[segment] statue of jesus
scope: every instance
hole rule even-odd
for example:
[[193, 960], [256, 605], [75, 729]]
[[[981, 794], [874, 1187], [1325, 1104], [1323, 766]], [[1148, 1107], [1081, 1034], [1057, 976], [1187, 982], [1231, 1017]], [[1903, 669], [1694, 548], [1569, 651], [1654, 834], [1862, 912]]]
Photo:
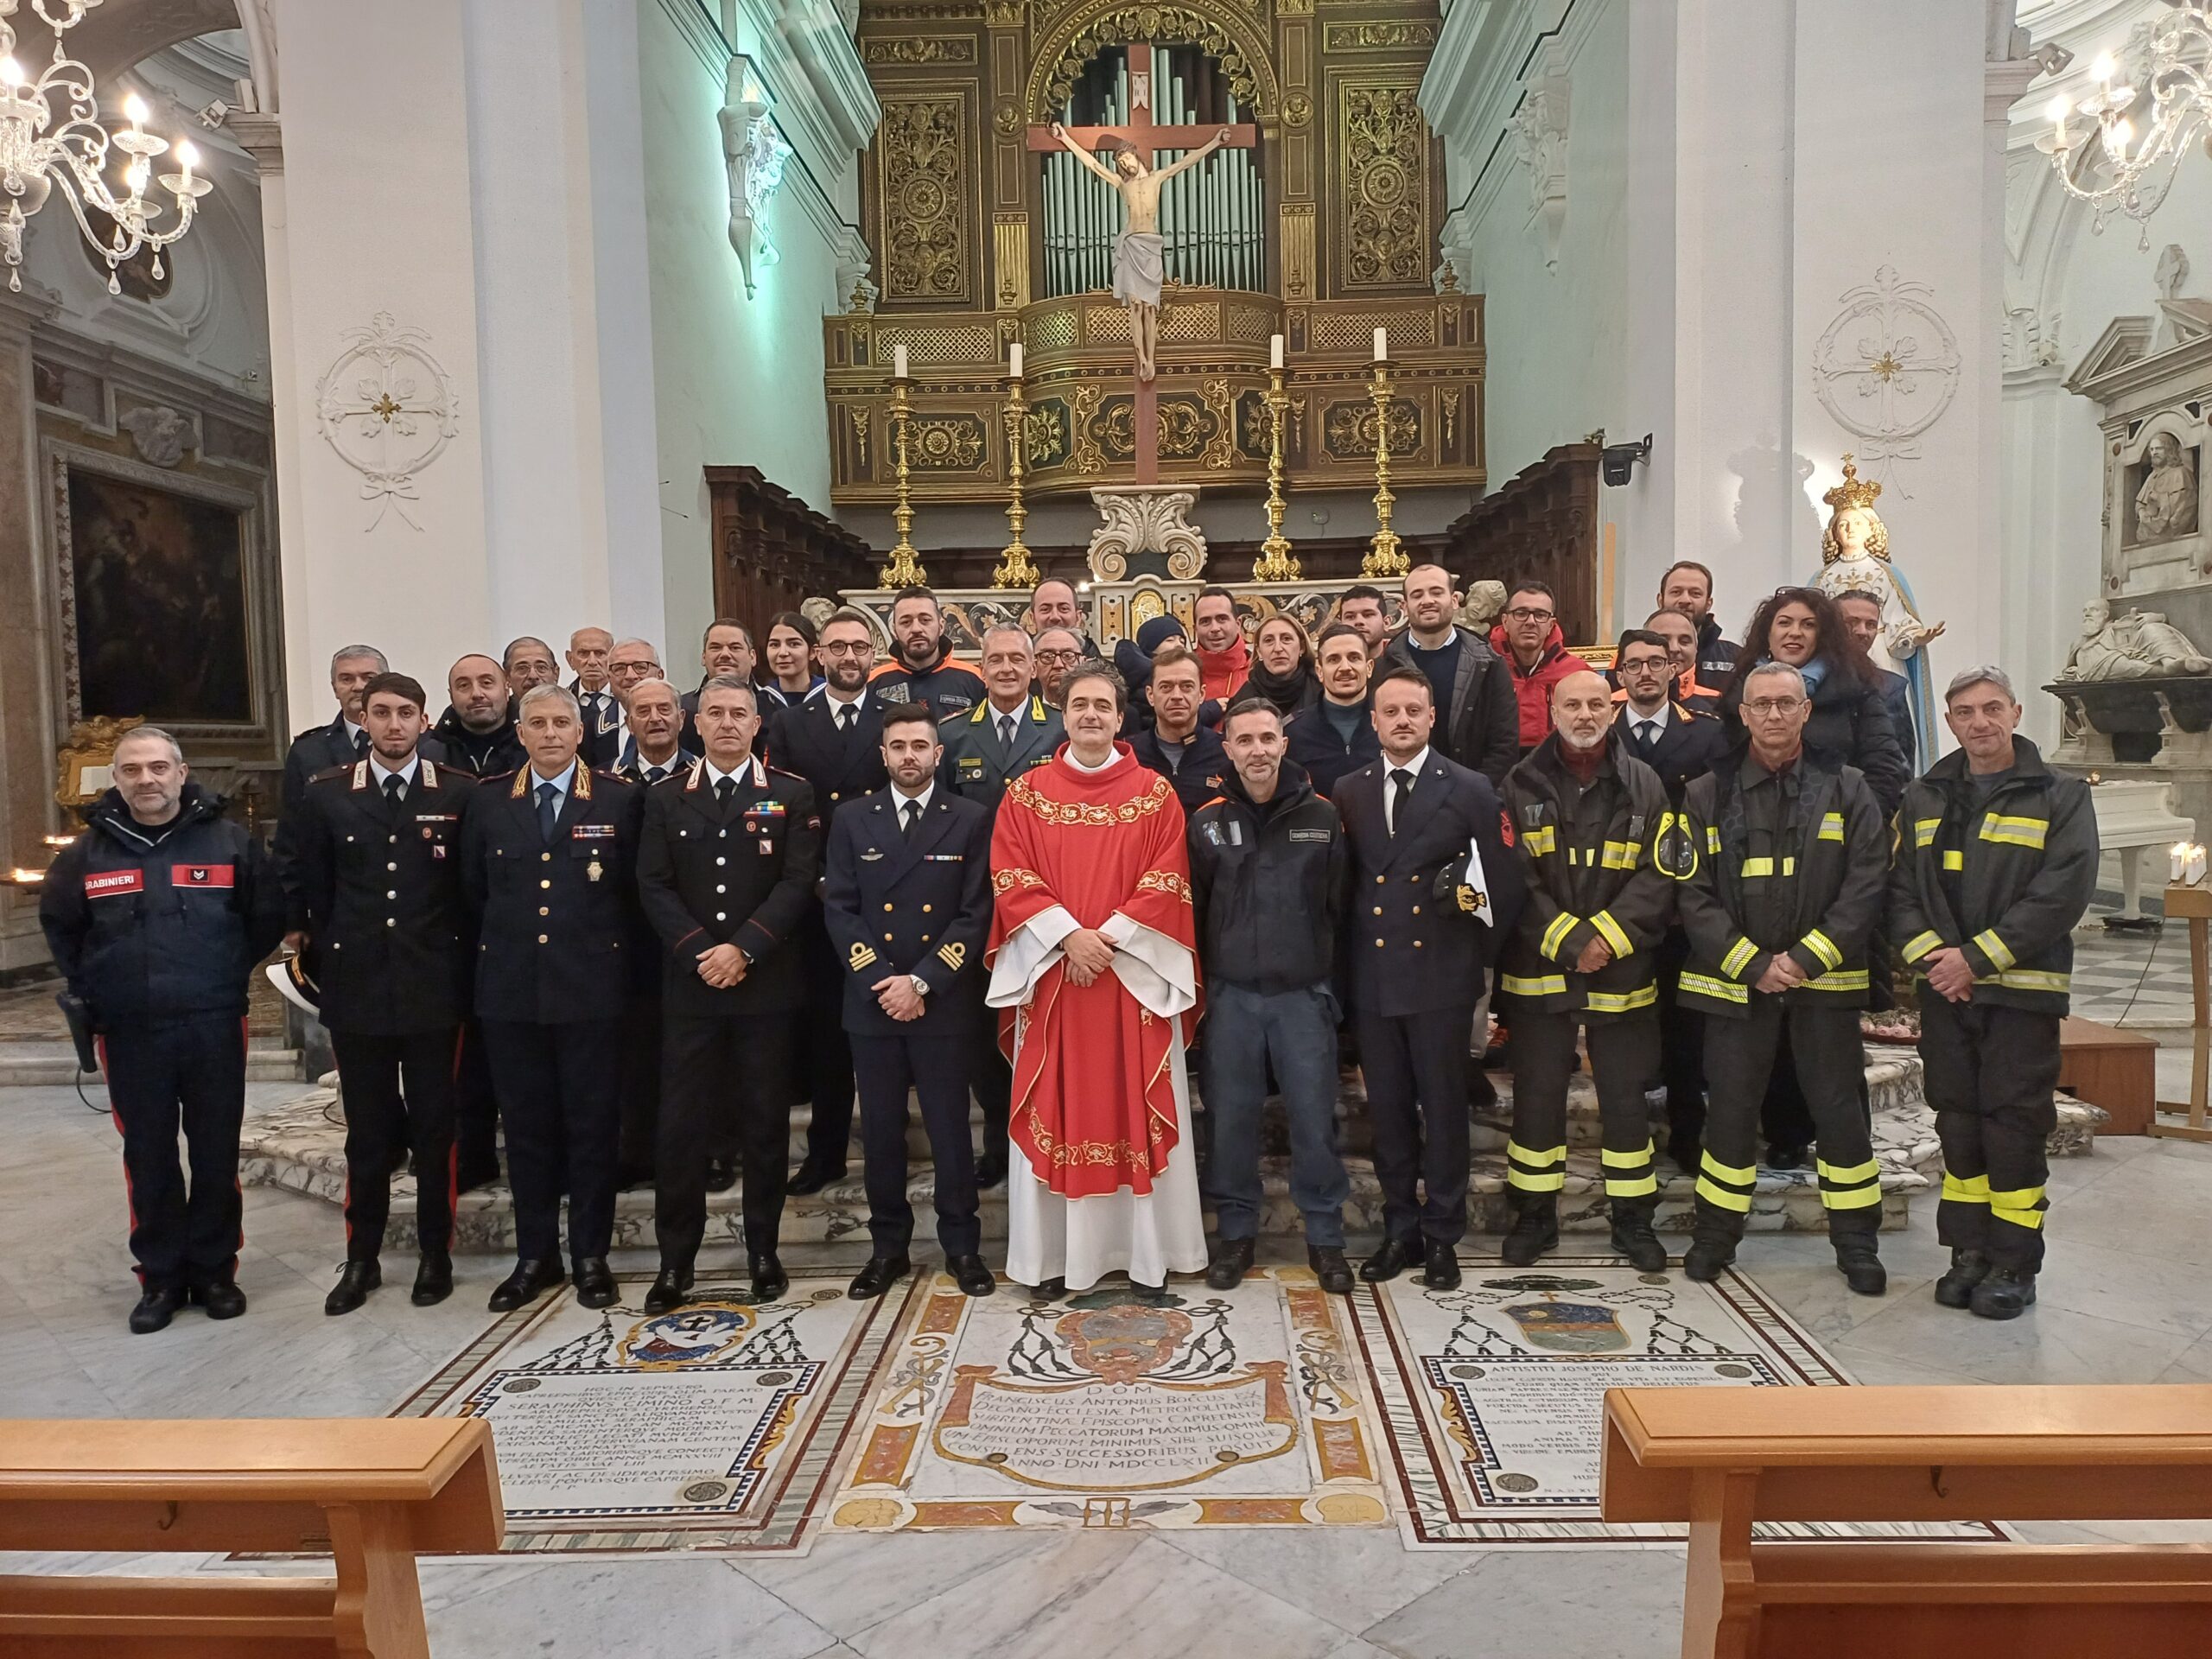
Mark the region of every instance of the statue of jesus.
[[1127, 212], [1127, 226], [1115, 241], [1112, 294], [1129, 309], [1138, 380], [1154, 379], [1157, 315], [1164, 276], [1164, 240], [1157, 232], [1160, 188], [1165, 181], [1198, 164], [1233, 137], [1229, 128], [1224, 126], [1213, 139], [1174, 162], [1155, 169], [1136, 147], [1120, 138], [1107, 138], [1098, 148], [1115, 157], [1111, 170], [1083, 148], [1057, 121], [1051, 127], [1052, 137], [1120, 194]]

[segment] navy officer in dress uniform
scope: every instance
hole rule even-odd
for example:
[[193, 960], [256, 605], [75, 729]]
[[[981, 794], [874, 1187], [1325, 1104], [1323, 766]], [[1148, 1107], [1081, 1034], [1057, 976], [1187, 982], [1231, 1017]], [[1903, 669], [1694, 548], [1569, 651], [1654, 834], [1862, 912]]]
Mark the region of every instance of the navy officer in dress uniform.
[[915, 1218], [906, 1191], [908, 1090], [918, 1098], [931, 1150], [938, 1238], [950, 1271], [969, 1296], [992, 1295], [996, 1282], [980, 1256], [979, 1199], [968, 1127], [970, 1050], [987, 1042], [981, 962], [995, 906], [989, 867], [994, 813], [938, 787], [938, 721], [925, 702], [887, 709], [882, 747], [891, 784], [840, 817], [830, 833], [823, 899], [826, 927], [846, 969], [844, 1014], [858, 1080], [872, 1255], [849, 1287], [853, 1299], [875, 1298], [912, 1270], [908, 1253]]
[[[942, 721], [938, 731], [944, 752], [940, 773], [953, 792], [983, 807], [993, 821], [1007, 785], [1024, 772], [1049, 762], [1066, 739], [1062, 716], [1031, 688], [1036, 663], [1028, 634], [1010, 623], [988, 628], [982, 641], [986, 698], [967, 715]], [[982, 1151], [976, 1166], [976, 1185], [988, 1191], [1006, 1177], [1008, 1154], [1008, 1122], [1012, 1079], [1010, 1065], [995, 1041], [984, 1041], [971, 1048], [971, 1086], [982, 1109]]]
[[687, 1299], [706, 1220], [706, 1161], [732, 1112], [742, 1166], [742, 1211], [753, 1301], [773, 1300], [789, 1284], [776, 1254], [785, 1186], [794, 1021], [806, 993], [800, 935], [816, 912], [822, 826], [805, 779], [767, 768], [753, 751], [760, 722], [753, 688], [743, 678], [716, 675], [701, 686], [696, 717], [706, 758], [649, 791], [639, 868], [640, 902], [664, 952], [664, 1082], [656, 1156], [656, 1224], [661, 1268], [645, 1303], [648, 1313], [665, 1313]]
[[[284, 928], [283, 898], [258, 845], [241, 825], [222, 817], [223, 802], [193, 784], [175, 738], [148, 725], [125, 734], [111, 757], [115, 785], [88, 813], [89, 829], [55, 858], [41, 891], [40, 919], [51, 952], [72, 993], [83, 1001], [99, 1039], [114, 1118], [122, 1135], [133, 1251], [143, 1293], [128, 1321], [134, 1334], [162, 1330], [188, 1299], [216, 1320], [238, 1317], [247, 1304], [235, 1281], [242, 1212], [238, 1173], [245, 1074], [247, 982], [254, 963], [275, 947]], [[177, 1160], [180, 1128], [190, 1163], [189, 1190]]]
[[[868, 680], [875, 647], [875, 627], [866, 612], [849, 607], [839, 609], [823, 625], [818, 649], [826, 683], [798, 705], [779, 711], [766, 741], [779, 766], [807, 780], [825, 830], [841, 810], [884, 786], [887, 779], [881, 753], [881, 717], [886, 703]], [[788, 1189], [792, 1195], [810, 1195], [845, 1176], [852, 1128], [855, 1082], [849, 1043], [842, 1024], [843, 974], [817, 910], [809, 918], [801, 946], [806, 976], [803, 1074], [798, 1095], [812, 1102], [806, 1154]]]
[[509, 779], [486, 780], [464, 816], [461, 852], [464, 880], [479, 929], [474, 997], [505, 1132], [519, 1265], [491, 1294], [491, 1311], [510, 1312], [561, 1281], [560, 1202], [569, 1197], [569, 1246], [580, 1304], [591, 1309], [612, 1305], [617, 1291], [607, 1263], [617, 1189], [621, 997], [607, 991], [624, 983], [636, 942], [632, 880], [642, 794], [632, 785], [582, 765], [582, 716], [573, 692], [550, 684], [531, 689], [521, 700], [517, 728], [530, 762]]
[[420, 755], [425, 691], [411, 677], [385, 672], [365, 685], [363, 719], [372, 746], [368, 756], [325, 772], [312, 781], [302, 803], [297, 838], [298, 890], [291, 898], [294, 936], [304, 944], [341, 1078], [346, 1117], [346, 1262], [324, 1306], [332, 1316], [354, 1312], [381, 1283], [379, 1255], [389, 1211], [389, 1173], [411, 1148], [416, 1176], [419, 1265], [410, 1300], [423, 1306], [443, 1301], [453, 1288], [449, 1248], [455, 1179], [455, 1061], [470, 989], [471, 933], [457, 854], [461, 821], [477, 780]]

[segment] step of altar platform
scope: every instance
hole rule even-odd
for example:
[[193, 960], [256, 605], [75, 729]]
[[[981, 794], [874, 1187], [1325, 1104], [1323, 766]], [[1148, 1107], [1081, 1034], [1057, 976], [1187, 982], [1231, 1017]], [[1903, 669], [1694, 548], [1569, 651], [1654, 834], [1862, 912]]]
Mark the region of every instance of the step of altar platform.
[[[0, 1087], [79, 1084], [90, 1092], [104, 1087], [99, 1072], [79, 1071], [73, 1045], [68, 1041], [13, 1040], [0, 1045]], [[299, 1081], [302, 1074], [302, 1054], [299, 1049], [265, 1046], [257, 1043], [249, 1046], [245, 1074], [247, 1082]]]
[[[1941, 1168], [1933, 1118], [1921, 1095], [1918, 1057], [1906, 1052], [1879, 1052], [1867, 1068], [1885, 1230], [1905, 1227], [1912, 1202], [1930, 1200]], [[246, 1183], [285, 1188], [339, 1205], [344, 1193], [343, 1125], [334, 1090], [319, 1090], [286, 1106], [248, 1118], [241, 1172]], [[849, 1177], [820, 1193], [788, 1200], [781, 1236], [786, 1243], [864, 1239], [867, 1207], [855, 1148]], [[1486, 1108], [1476, 1114], [1471, 1188], [1471, 1225], [1476, 1232], [1501, 1232], [1511, 1224], [1503, 1147], [1509, 1103], [1503, 1115]], [[1821, 1231], [1826, 1223], [1811, 1171], [1780, 1172], [1759, 1169], [1750, 1226], [1755, 1230]], [[1592, 1133], [1577, 1129], [1560, 1205], [1561, 1225], [1570, 1231], [1603, 1231], [1609, 1221]], [[467, 1252], [512, 1249], [512, 1199], [503, 1184], [461, 1195], [454, 1247]], [[1289, 1198], [1286, 1159], [1272, 1154], [1263, 1160], [1263, 1231], [1295, 1236], [1301, 1221]], [[1352, 1190], [1345, 1220], [1355, 1233], [1377, 1234], [1382, 1227], [1381, 1193], [1367, 1157], [1347, 1155]], [[1694, 1180], [1660, 1156], [1661, 1195], [1655, 1224], [1678, 1236], [1690, 1225]], [[2061, 1096], [2053, 1155], [2080, 1155], [2090, 1151], [2101, 1111]], [[640, 1190], [621, 1193], [618, 1201], [615, 1242], [622, 1247], [653, 1243], [652, 1193]], [[413, 1248], [415, 1195], [410, 1177], [396, 1180], [388, 1243], [395, 1250]], [[708, 1242], [741, 1243], [738, 1191], [709, 1198]], [[908, 1189], [923, 1238], [931, 1229], [931, 1180], [925, 1148], [919, 1147]], [[984, 1194], [982, 1217], [987, 1238], [1006, 1236], [1004, 1187]], [[1579, 1079], [1572, 1122], [1595, 1116], [1586, 1079]]]

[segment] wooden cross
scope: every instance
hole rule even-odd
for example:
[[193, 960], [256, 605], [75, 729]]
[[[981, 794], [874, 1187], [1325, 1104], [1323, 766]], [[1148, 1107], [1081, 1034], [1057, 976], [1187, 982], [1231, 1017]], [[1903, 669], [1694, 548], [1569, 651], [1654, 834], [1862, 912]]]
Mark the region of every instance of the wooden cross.
[[[1224, 130], [1224, 124], [1163, 124], [1154, 120], [1154, 51], [1150, 43], [1140, 42], [1127, 46], [1130, 92], [1130, 120], [1121, 125], [1065, 126], [1068, 135], [1094, 154], [1103, 139], [1119, 138], [1134, 149], [1147, 168], [1157, 168], [1159, 149], [1191, 149], [1201, 147]], [[1144, 486], [1158, 483], [1158, 419], [1154, 381], [1138, 380], [1135, 382], [1134, 435], [1135, 448], [1135, 482]], [[1058, 152], [1063, 148], [1048, 124], [1027, 128], [1027, 148], [1033, 152]], [[1250, 124], [1228, 125], [1224, 148], [1255, 149], [1258, 141], [1257, 128]]]

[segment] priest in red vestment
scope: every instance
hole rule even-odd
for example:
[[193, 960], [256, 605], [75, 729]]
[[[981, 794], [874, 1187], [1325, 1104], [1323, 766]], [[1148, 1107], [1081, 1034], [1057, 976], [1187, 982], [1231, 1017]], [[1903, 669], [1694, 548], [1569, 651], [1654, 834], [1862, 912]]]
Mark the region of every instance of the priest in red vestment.
[[1200, 998], [1184, 814], [1171, 785], [1116, 741], [1126, 692], [1113, 669], [1094, 662], [1072, 670], [1062, 686], [1068, 745], [1007, 788], [992, 846], [995, 911], [988, 951], [990, 1004], [1011, 1011], [1014, 1068], [1009, 1186], [1009, 1277], [1049, 1295], [1087, 1288], [1118, 1269], [1141, 1291], [1161, 1292], [1169, 1271], [1201, 1272], [1207, 1260], [1192, 1136], [1185, 1053]]

